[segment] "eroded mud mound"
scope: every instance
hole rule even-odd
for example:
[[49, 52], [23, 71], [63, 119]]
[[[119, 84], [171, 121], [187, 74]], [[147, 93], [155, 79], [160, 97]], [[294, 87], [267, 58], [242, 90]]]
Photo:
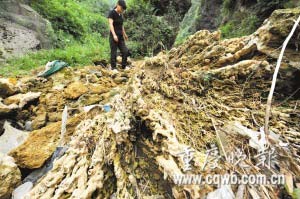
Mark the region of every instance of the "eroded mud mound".
[[[296, 194], [300, 181], [299, 154], [300, 117], [299, 100], [299, 53], [297, 49], [297, 37], [300, 33], [299, 28], [287, 49], [278, 80], [273, 103], [270, 125], [272, 143], [268, 147], [260, 145], [262, 133], [260, 130], [264, 123], [266, 100], [269, 90], [280, 47], [300, 13], [299, 9], [275, 11], [268, 21], [252, 35], [240, 38], [221, 40], [219, 32], [200, 31], [189, 38], [183, 45], [144, 61], [135, 62], [131, 71], [112, 74], [105, 69], [101, 70], [103, 77], [99, 77], [94, 83], [85, 82], [86, 75], [82, 75], [86, 69], [80, 72], [72, 71], [67, 73], [61, 72], [56, 75], [64, 81], [69, 81], [62, 86], [56, 81], [31, 86], [28, 91], [40, 92], [44, 90], [35, 105], [22, 109], [23, 112], [38, 109], [42, 113], [54, 113], [61, 114], [63, 108], [66, 104], [74, 108], [70, 117], [77, 122], [67, 129], [65, 142], [66, 152], [59, 158], [54, 161], [52, 169], [35, 183], [25, 198], [189, 198], [217, 198], [212, 195], [229, 194], [227, 198], [276, 198]], [[49, 126], [33, 131], [23, 145], [10, 152], [19, 167], [32, 169], [40, 167], [51, 156], [58, 144], [61, 122], [57, 121], [52, 128], [53, 139], [49, 139], [48, 150], [33, 150], [31, 143], [37, 143], [39, 138], [50, 135], [44, 132]], [[181, 186], [173, 177], [185, 174], [200, 174], [204, 176], [215, 174], [234, 174], [240, 176], [247, 174], [262, 174], [268, 177], [275, 174], [285, 174], [286, 182], [282, 185], [241, 185], [221, 186], [202, 183], [181, 181]], [[261, 165], [256, 157], [261, 151], [261, 147], [277, 156], [270, 165]], [[88, 112], [80, 111], [80, 107], [96, 103], [109, 104], [111, 110], [95, 109]], [[207, 152], [215, 147], [221, 155], [216, 165], [207, 157]], [[244, 155], [248, 158], [239, 159], [239, 163], [232, 162], [229, 157], [231, 153]], [[92, 84], [103, 85], [104, 93], [92, 94]], [[188, 151], [193, 151], [186, 162], [181, 155]], [[47, 91], [54, 86], [63, 90], [53, 93]], [[39, 162], [31, 164], [33, 157], [41, 157]], [[94, 95], [97, 100], [86, 103]], [[39, 151], [44, 151], [43, 155], [39, 156]]]

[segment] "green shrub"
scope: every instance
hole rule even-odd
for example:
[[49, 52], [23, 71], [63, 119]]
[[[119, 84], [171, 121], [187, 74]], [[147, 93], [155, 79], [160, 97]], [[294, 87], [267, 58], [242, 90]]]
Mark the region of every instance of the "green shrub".
[[223, 38], [227, 38], [234, 37], [232, 34], [233, 28], [234, 30], [234, 24], [233, 26], [232, 22], [229, 22], [225, 24], [219, 28], [221, 30], [222, 36]]
[[31, 6], [52, 23], [53, 28], [56, 30], [62, 30], [76, 37], [82, 36], [86, 31], [86, 29], [83, 23], [83, 19], [78, 16], [83, 16], [84, 14], [83, 10], [76, 4], [72, 2], [74, 1], [69, 0], [59, 1], [60, 0], [42, 1], [35, 0], [31, 2]]
[[[222, 37], [224, 38], [228, 38], [239, 37], [252, 34], [256, 30], [260, 23], [259, 19], [254, 15], [248, 14], [250, 13], [238, 13], [236, 14], [238, 17], [235, 18], [235, 20], [231, 20], [224, 24], [225, 25], [220, 26], [220, 29], [222, 33]], [[238, 15], [239, 14], [240, 14], [240, 16]]]
[[103, 7], [108, 10], [108, 5], [104, 2], [101, 3], [102, 7], [100, 8], [92, 5], [98, 5], [97, 2], [99, 1], [91, 1], [93, 0], [85, 1], [61, 0], [42, 1], [36, 0], [31, 0], [31, 6], [36, 10], [44, 17], [50, 21], [55, 31], [62, 31], [73, 36], [78, 39], [88, 34], [95, 32], [101, 33], [103, 35], [107, 35], [107, 22], [106, 17], [100, 12], [104, 12]]
[[108, 59], [109, 53], [109, 48], [107, 35], [109, 31], [106, 15], [109, 9], [109, 4], [108, 0], [99, 1], [95, 0], [55, 0], [47, 1], [31, 0], [30, 5], [42, 15], [51, 22], [54, 30], [55, 38], [55, 42], [54, 49], [42, 50], [19, 57], [14, 57], [8, 60], [6, 64], [0, 68], [0, 75], [14, 75], [28, 73], [28, 71], [38, 67], [43, 66], [49, 61], [57, 60], [62, 60], [68, 63], [72, 66], [79, 66], [91, 64], [93, 60]]
[[235, 0], [224, 0], [222, 6], [222, 14], [225, 15], [229, 15], [231, 13], [235, 6], [236, 2]]
[[175, 39], [176, 32], [172, 26], [168, 23], [164, 17], [160, 16], [155, 16], [155, 10], [153, 6], [148, 2], [142, 1], [132, 1], [128, 1], [128, 9], [125, 16], [126, 18], [125, 28], [130, 40], [133, 41], [131, 49], [133, 56], [150, 56], [154, 54], [160, 50], [161, 46], [170, 47]]

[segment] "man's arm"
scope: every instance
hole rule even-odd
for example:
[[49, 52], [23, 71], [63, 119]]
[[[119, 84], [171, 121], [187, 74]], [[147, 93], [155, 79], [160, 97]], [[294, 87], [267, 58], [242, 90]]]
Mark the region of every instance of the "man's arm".
[[122, 28], [123, 35], [126, 41], [127, 39], [128, 41], [128, 37], [125, 31], [124, 25]]
[[115, 32], [113, 24], [113, 19], [112, 18], [108, 18], [109, 22], [109, 24], [110, 30], [112, 34], [115, 41], [118, 42], [118, 38]]

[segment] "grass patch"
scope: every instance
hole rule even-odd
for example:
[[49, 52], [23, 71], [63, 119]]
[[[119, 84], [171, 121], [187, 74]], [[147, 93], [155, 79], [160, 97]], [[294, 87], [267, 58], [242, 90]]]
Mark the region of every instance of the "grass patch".
[[109, 31], [108, 26], [108, 22], [106, 18], [106, 14], [109, 10], [110, 6], [110, 1], [106, 0], [101, 1], [93, 0], [83, 0], [79, 1], [69, 0], [56, 0], [46, 1], [32, 0], [29, 4], [42, 16], [50, 21], [54, 30], [53, 49], [45, 50], [41, 50], [29, 53], [20, 57], [13, 57], [7, 60], [0, 68], [0, 76], [12, 76], [29, 74], [31, 70], [35, 69], [42, 66], [45, 66], [47, 62], [55, 60], [61, 60], [70, 64], [70, 66], [81, 66], [93, 64], [93, 61], [104, 59], [108, 59], [109, 53], [108, 35]]
[[71, 65], [69, 66], [80, 66], [89, 65], [93, 64], [93, 60], [108, 59], [109, 53], [109, 48], [108, 39], [102, 37], [98, 34], [94, 34], [89, 36], [85, 38], [83, 42], [74, 42], [65, 47], [66, 48], [58, 49], [42, 50], [35, 52], [29, 53], [21, 57], [10, 58], [4, 66], [0, 67], [0, 76], [9, 76], [26, 75], [30, 74], [30, 71], [39, 67], [45, 66], [48, 61], [59, 60], [65, 61]]

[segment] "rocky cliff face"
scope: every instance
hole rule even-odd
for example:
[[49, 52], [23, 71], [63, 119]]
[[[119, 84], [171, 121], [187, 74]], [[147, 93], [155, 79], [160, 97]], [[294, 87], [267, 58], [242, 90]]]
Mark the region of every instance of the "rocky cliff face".
[[242, 0], [204, 0], [200, 1], [192, 0], [192, 4], [189, 10], [181, 23], [180, 30], [177, 36], [176, 42], [179, 43], [188, 35], [192, 34], [199, 30], [205, 29], [210, 30], [217, 30], [217, 29], [227, 25], [232, 26], [223, 32], [226, 32], [223, 36], [227, 37], [231, 37], [244, 35], [253, 33], [263, 22], [267, 18], [269, 17], [274, 10], [279, 9], [286, 7], [295, 7], [300, 6], [300, 2], [295, 0], [285, 1], [270, 1], [264, 0], [260, 1]]
[[219, 27], [220, 23], [220, 14], [222, 6], [223, 1], [221, 0], [211, 0], [213, 1], [206, 0], [200, 1], [196, 0], [192, 0], [192, 4], [188, 11], [185, 15], [180, 25], [180, 29], [177, 36], [176, 41], [176, 43], [181, 42], [189, 35], [190, 35], [196, 32], [196, 31], [205, 29], [208, 30], [215, 30]]
[[156, 14], [158, 15], [162, 15], [167, 14], [169, 13], [166, 13], [170, 7], [173, 9], [174, 9], [183, 17], [185, 14], [189, 9], [191, 5], [191, 0], [183, 0], [185, 1], [179, 0], [151, 0], [151, 2], [154, 6], [156, 9]]
[[199, 18], [200, 19], [195, 21], [196, 30], [203, 30], [201, 29], [210, 30], [215, 30], [217, 29], [219, 25], [219, 21], [218, 21], [223, 0], [203, 0], [202, 3], [202, 4], [198, 11]]
[[48, 21], [44, 19], [35, 11], [32, 8], [18, 0], [10, 0], [6, 1], [0, 1], [0, 61], [15, 55], [18, 56], [31, 51], [37, 50], [43, 48], [49, 48], [52, 46], [52, 42], [54, 35], [51, 25]]

